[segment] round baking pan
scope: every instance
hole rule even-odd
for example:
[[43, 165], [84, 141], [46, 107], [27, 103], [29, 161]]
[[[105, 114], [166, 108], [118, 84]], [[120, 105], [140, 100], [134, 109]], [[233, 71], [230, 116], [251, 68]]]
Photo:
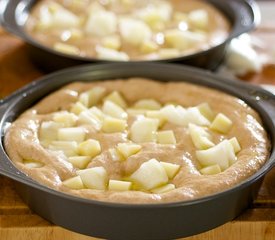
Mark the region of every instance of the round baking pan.
[[76, 67], [48, 75], [37, 81], [31, 83], [0, 102], [0, 130], [1, 134], [0, 151], [0, 173], [16, 181], [19, 194], [32, 210], [51, 222], [77, 232], [91, 236], [109, 239], [166, 239], [173, 239], [197, 234], [209, 230], [235, 218], [250, 204], [256, 196], [264, 176], [275, 164], [275, 153], [272, 147], [270, 157], [260, 170], [244, 181], [232, 188], [200, 199], [170, 203], [154, 204], [127, 204], [103, 202], [80, 198], [50, 189], [32, 180], [16, 169], [5, 152], [3, 141], [5, 130], [21, 113], [46, 95], [66, 84], [75, 81], [81, 81], [85, 82], [134, 77], [141, 77], [154, 79], [158, 81], [172, 81], [179, 82], [183, 81], [218, 89], [242, 99], [259, 113], [273, 146], [275, 137], [275, 97], [270, 93], [258, 87], [235, 80], [229, 80], [217, 75], [199, 69], [171, 64], [149, 63], [116, 63], [112, 64], [98, 64]]
[[[0, 3], [0, 24], [8, 31], [19, 37], [28, 43], [30, 56], [34, 63], [47, 72], [67, 67], [90, 62], [105, 63], [110, 61], [98, 60], [100, 59], [70, 55], [62, 53], [39, 43], [24, 31], [24, 25], [27, 19], [31, 9], [38, 0], [15, 0], [11, 1], [3, 0]], [[223, 13], [231, 24], [232, 28], [227, 39], [220, 44], [209, 49], [185, 56], [175, 58], [151, 61], [146, 62], [168, 62], [181, 63], [214, 70], [217, 68], [223, 59], [227, 44], [229, 43], [231, 39], [251, 30], [260, 22], [260, 13], [257, 4], [252, 0], [205, 0], [213, 5]]]

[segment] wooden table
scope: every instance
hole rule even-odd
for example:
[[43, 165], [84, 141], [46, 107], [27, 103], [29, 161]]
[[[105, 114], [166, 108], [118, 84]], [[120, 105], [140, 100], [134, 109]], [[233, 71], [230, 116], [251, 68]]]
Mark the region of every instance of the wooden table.
[[[51, 240], [55, 239], [78, 240], [90, 240], [95, 239], [75, 233], [54, 225], [44, 220], [31, 211], [21, 200], [15, 191], [13, 181], [4, 177], [0, 177], [0, 240], [26, 240], [32, 239]], [[270, 240], [275, 239], [275, 168], [266, 177], [264, 182], [261, 188], [257, 199], [250, 208], [235, 220], [208, 232], [188, 238], [188, 240], [218, 240], [222, 239], [247, 240]], [[22, 41], [11, 36], [0, 29], [0, 98], [8, 95], [17, 89], [32, 81], [43, 74], [35, 68], [28, 58], [25, 45]], [[255, 83], [263, 83], [275, 84], [275, 66], [267, 66], [261, 75], [250, 75], [245, 77], [246, 80]]]

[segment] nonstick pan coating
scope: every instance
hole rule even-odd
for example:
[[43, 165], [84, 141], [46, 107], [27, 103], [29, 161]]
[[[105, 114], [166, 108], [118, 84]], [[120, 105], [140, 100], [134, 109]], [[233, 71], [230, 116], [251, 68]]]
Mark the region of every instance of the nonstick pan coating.
[[49, 221], [74, 231], [96, 237], [111, 239], [173, 239], [197, 234], [209, 230], [235, 218], [251, 203], [256, 196], [264, 176], [275, 164], [275, 158], [274, 149], [271, 150], [270, 158], [258, 172], [240, 184], [228, 190], [206, 197], [191, 201], [160, 204], [129, 204], [109, 203], [83, 199], [52, 190], [33, 181], [15, 168], [7, 156], [3, 147], [3, 140], [4, 132], [9, 123], [15, 120], [17, 116], [47, 94], [70, 82], [77, 81], [91, 81], [120, 78], [139, 77], [150, 78], [161, 81], [184, 81], [219, 89], [242, 99], [260, 114], [273, 146], [275, 134], [275, 99], [273, 95], [255, 86], [246, 84], [235, 80], [229, 80], [217, 75], [190, 67], [186, 67], [170, 64], [135, 63], [123, 64], [108, 64], [90, 65], [73, 68], [45, 76], [41, 80], [33, 82], [0, 102], [0, 130], [1, 134], [0, 153], [0, 173], [16, 181], [18, 192], [31, 209]]
[[[24, 25], [32, 7], [39, 0], [14, 0], [12, 1], [0, 0], [0, 22], [5, 29], [19, 37], [28, 43], [30, 55], [34, 63], [47, 72], [71, 66], [87, 63], [105, 63], [110, 61], [99, 60], [99, 59], [76, 56], [65, 54], [56, 51], [41, 44], [30, 37], [24, 30]], [[251, 30], [260, 22], [260, 12], [256, 3], [252, 0], [206, 0], [211, 4], [212, 4], [224, 14], [232, 25], [232, 30], [226, 40], [221, 44], [204, 51], [181, 57], [161, 60], [157, 60], [154, 62], [167, 62], [180, 63], [214, 70], [219, 66], [224, 56], [227, 45], [231, 39]]]

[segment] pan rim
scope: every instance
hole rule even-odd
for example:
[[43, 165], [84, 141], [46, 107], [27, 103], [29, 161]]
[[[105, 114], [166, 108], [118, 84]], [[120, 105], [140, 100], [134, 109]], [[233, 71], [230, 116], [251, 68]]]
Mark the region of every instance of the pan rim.
[[[202, 56], [226, 44], [234, 38], [245, 32], [253, 30], [260, 22], [261, 17], [259, 8], [257, 4], [254, 0], [246, 0], [242, 1], [238, 0], [234, 0], [233, 5], [230, 0], [226, 4], [233, 9], [234, 2], [248, 6], [251, 13], [251, 21], [250, 25], [241, 27], [237, 25], [236, 20], [240, 20], [245, 22], [241, 15], [235, 14], [233, 22], [228, 15], [218, 7], [212, 1], [208, 1], [208, 4], [212, 5], [216, 8], [220, 10], [230, 23], [231, 29], [227, 37], [221, 42], [204, 50], [197, 51], [193, 53], [185, 55], [181, 55], [177, 57], [171, 58], [148, 60], [130, 60], [125, 62], [112, 60], [99, 59], [95, 57], [86, 57], [82, 56], [63, 53], [45, 45], [34, 39], [31, 35], [26, 32], [24, 28], [26, 21], [26, 19], [20, 24], [17, 15], [21, 15], [18, 13], [23, 13], [24, 17], [30, 13], [30, 9], [36, 4], [37, 0], [16, 0], [20, 3], [15, 3], [12, 8], [15, 14], [14, 18], [15, 24], [10, 24], [13, 26], [8, 26], [7, 28], [16, 35], [17, 35], [29, 44], [48, 53], [61, 57], [85, 63], [93, 62], [102, 63], [143, 63], [141, 62], [149, 63], [153, 62], [154, 63], [179, 62]], [[3, 14], [0, 9], [0, 23], [2, 22], [3, 27], [6, 28], [6, 20]], [[21, 2], [21, 5], [17, 14], [18, 6]], [[7, 0], [7, 4], [9, 4]]]
[[[98, 206], [101, 206], [117, 208], [135, 208], [139, 209], [144, 208], [144, 209], [153, 208], [171, 208], [191, 205], [208, 201], [225, 196], [248, 186], [260, 179], [274, 166], [275, 160], [275, 151], [272, 147], [269, 158], [261, 168], [255, 173], [240, 183], [222, 191], [203, 197], [190, 200], [162, 203], [120, 203], [96, 200], [78, 197], [67, 193], [61, 192], [41, 184], [33, 180], [29, 176], [25, 179], [21, 176], [17, 175], [11, 176], [13, 175], [7, 176], [19, 182], [49, 193], [68, 200], [80, 202], [84, 204], [94, 204]], [[125, 63], [111, 63], [109, 64], [90, 64], [64, 69], [42, 77], [20, 89], [6, 98], [0, 101], [0, 108], [11, 102], [8, 108], [4, 109], [4, 113], [0, 123], [0, 130], [1, 132], [5, 122], [5, 114], [14, 104], [16, 105], [19, 97], [25, 94], [27, 95], [37, 91], [50, 81], [57, 78], [75, 73], [79, 71], [88, 72], [94, 70], [118, 68], [125, 68]], [[217, 80], [222, 81], [224, 88], [231, 87], [230, 85], [234, 85], [240, 87], [256, 89], [274, 100], [275, 100], [274, 95], [258, 87], [249, 85], [239, 81], [225, 78], [200, 69], [188, 66], [182, 66], [174, 64], [150, 63], [135, 63], [137, 64], [127, 63], [134, 67], [160, 68], [164, 71], [169, 69], [172, 70], [181, 70], [182, 72], [187, 71], [195, 73], [199, 79], [203, 82], [203, 77], [211, 77], [214, 85], [218, 85]], [[5, 152], [1, 138], [0, 148], [3, 154], [4, 161], [10, 162], [18, 172], [25, 174], [15, 167]], [[70, 82], [63, 82], [62, 86], [69, 83]], [[0, 156], [0, 161], [3, 161], [1, 154]], [[274, 139], [269, 139], [273, 142], [274, 142]], [[60, 87], [55, 87], [55, 89], [59, 88]], [[204, 86], [206, 85], [200, 84], [200, 85]]]

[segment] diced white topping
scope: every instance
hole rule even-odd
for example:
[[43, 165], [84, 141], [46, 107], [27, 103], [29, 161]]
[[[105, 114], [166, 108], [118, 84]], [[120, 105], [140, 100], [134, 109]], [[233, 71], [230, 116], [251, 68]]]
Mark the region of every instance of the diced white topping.
[[170, 122], [178, 125], [182, 125], [184, 124], [184, 120], [182, 115], [174, 105], [168, 105], [164, 107], [163, 107], [160, 111], [163, 116], [166, 120]]
[[65, 155], [65, 156], [69, 157], [73, 156], [77, 156], [78, 153], [77, 150], [78, 145], [76, 141], [54, 141], [48, 146], [49, 150], [56, 151], [62, 151]]
[[129, 60], [129, 56], [124, 52], [117, 51], [113, 49], [108, 48], [99, 46], [96, 47], [97, 57], [100, 59], [104, 60], [119, 61], [127, 61]]
[[80, 24], [80, 18], [76, 15], [70, 11], [64, 8], [60, 5], [59, 6], [57, 10], [53, 12], [51, 17], [52, 19], [51, 24], [56, 28], [69, 28], [78, 27]]
[[75, 28], [76, 29], [72, 29], [63, 31], [61, 35], [60, 36], [61, 40], [64, 42], [68, 41], [69, 40], [79, 40], [84, 37], [84, 35], [82, 31], [82, 30]]
[[168, 177], [170, 178], [168, 179], [173, 179], [178, 172], [180, 168], [180, 165], [176, 164], [174, 164], [166, 162], [160, 162], [164, 168]]
[[128, 115], [127, 112], [125, 112], [123, 108], [122, 108], [118, 105], [111, 101], [107, 101], [109, 100], [105, 101], [104, 102], [102, 109], [105, 114], [115, 118], [122, 119], [127, 119]]
[[114, 35], [112, 36], [108, 36], [102, 39], [102, 43], [103, 47], [112, 49], [117, 50], [119, 50], [121, 47], [121, 40], [119, 36], [118, 35]]
[[109, 180], [109, 182], [108, 189], [114, 191], [129, 191], [131, 189], [132, 183], [127, 181], [113, 180]]
[[94, 87], [90, 90], [81, 94], [79, 98], [83, 105], [87, 107], [91, 107], [97, 104], [102, 100], [106, 93], [106, 89], [103, 87], [97, 86], [95, 87]]
[[103, 120], [105, 116], [103, 112], [102, 112], [98, 107], [94, 106], [88, 110], [94, 115], [101, 121]]
[[230, 130], [233, 124], [231, 120], [228, 117], [221, 113], [219, 113], [215, 118], [211, 125], [210, 124], [210, 129], [223, 133], [228, 133]]
[[171, 130], [165, 130], [167, 131], [163, 131], [157, 132], [157, 142], [160, 144], [176, 144], [176, 139], [174, 135], [174, 132]]
[[195, 124], [204, 126], [208, 126], [210, 123], [200, 112], [197, 107], [193, 107], [186, 109], [180, 106], [175, 107], [174, 105], [167, 105], [160, 110], [163, 115], [169, 122], [182, 126], [186, 126], [190, 123], [194, 123]]
[[189, 125], [187, 124], [192, 123], [203, 126], [209, 126], [210, 124], [209, 120], [202, 115], [197, 107], [191, 107], [187, 109], [185, 119], [185, 125]]
[[143, 42], [146, 40], [150, 39], [152, 34], [150, 29], [147, 24], [140, 20], [135, 19], [131, 18], [121, 18], [119, 22], [119, 28], [123, 41], [124, 41], [135, 46], [139, 46]]
[[196, 9], [198, 10], [194, 10], [189, 13], [188, 16], [189, 23], [194, 27], [199, 29], [206, 30], [208, 26], [209, 22], [208, 12], [206, 10], [200, 9]]
[[138, 11], [137, 13], [138, 17], [142, 19], [144, 21], [151, 26], [154, 26], [155, 23], [160, 22], [166, 22], [170, 20], [172, 12], [172, 7], [170, 3], [166, 1], [158, 0], [160, 1], [155, 2], [151, 2], [153, 3], [149, 6], [145, 8]]
[[80, 127], [74, 127], [70, 128], [62, 128], [58, 129], [57, 139], [60, 141], [73, 141], [80, 142], [84, 141], [86, 134], [86, 132], [84, 128]]
[[159, 13], [164, 21], [169, 21], [171, 18], [173, 10], [173, 8], [170, 2], [169, 2], [165, 0], [159, 0], [155, 2], [156, 6], [157, 10], [158, 8]]
[[197, 106], [197, 107], [201, 114], [209, 120], [209, 121], [213, 121], [213, 120], [215, 116], [215, 115], [208, 103], [203, 103]]
[[172, 12], [172, 7], [170, 3], [166, 1], [162, 1], [158, 0], [160, 1], [153, 2], [148, 6], [146, 8], [142, 9], [137, 12], [137, 16], [147, 23], [152, 29], [158, 30], [159, 28], [159, 26], [164, 25], [163, 27], [165, 27], [164, 23], [170, 20]]
[[68, 111], [63, 111], [65, 112], [59, 112], [54, 114], [53, 119], [56, 122], [61, 124], [65, 127], [71, 127], [75, 126], [76, 122], [77, 122], [78, 118], [75, 114], [67, 112]]
[[104, 101], [111, 101], [113, 102], [122, 108], [126, 108], [127, 107], [127, 103], [126, 102], [120, 93], [116, 91], [113, 91], [113, 92], [109, 94], [109, 95], [104, 98]]
[[220, 166], [217, 164], [210, 166], [200, 169], [201, 174], [206, 175], [212, 175], [217, 174], [222, 172]]
[[152, 159], [148, 161], [143, 163], [130, 177], [130, 179], [142, 189], [149, 190], [158, 187], [167, 183], [168, 181], [168, 177], [164, 168], [160, 162], [159, 163], [156, 159]]
[[159, 123], [158, 119], [142, 118], [141, 119], [137, 119], [132, 125], [130, 131], [130, 137], [132, 141], [137, 143], [148, 142], [152, 142], [156, 141], [156, 132], [158, 128]]
[[76, 15], [70, 11], [66, 9], [59, 4], [55, 2], [51, 2], [48, 6], [42, 6], [39, 10], [39, 18], [36, 26], [36, 30], [44, 30], [52, 27], [57, 28], [69, 28], [78, 27], [80, 24], [80, 18]]
[[151, 190], [151, 192], [156, 194], [160, 194], [172, 191], [173, 190], [176, 188], [174, 184], [167, 184], [165, 185]]
[[79, 97], [79, 102], [83, 104], [85, 107], [89, 107], [89, 93], [87, 92], [83, 92], [85, 93], [81, 93]]
[[86, 23], [85, 29], [87, 33], [96, 36], [101, 37], [106, 36], [112, 34], [116, 31], [117, 23], [117, 18], [115, 14], [109, 11], [98, 11], [96, 12], [92, 12], [89, 17]]
[[86, 168], [87, 166], [90, 162], [92, 158], [89, 156], [73, 156], [68, 158], [68, 162], [70, 162], [73, 166], [77, 168], [82, 169]]
[[237, 153], [241, 150], [241, 147], [236, 137], [234, 137], [229, 140], [229, 141], [233, 147], [234, 148], [234, 152]]
[[119, 119], [111, 117], [105, 117], [103, 121], [102, 130], [103, 132], [108, 133], [112, 133], [121, 132], [125, 131], [125, 130], [127, 126], [127, 122], [125, 120], [121, 119]]
[[137, 144], [129, 143], [120, 143], [117, 145], [117, 149], [125, 159], [126, 159], [132, 155], [133, 155], [137, 153], [141, 150], [142, 146]]
[[[105, 11], [105, 7], [104, 9], [103, 5], [96, 1], [93, 1], [88, 7], [88, 12], [91, 14], [102, 11]], [[81, 0], [82, 2], [84, 1], [82, 0]]]
[[81, 176], [75, 176], [77, 177], [70, 178], [64, 181], [63, 180], [63, 185], [64, 185], [69, 188], [77, 190], [85, 188], [80, 177]]
[[42, 30], [47, 28], [51, 26], [52, 22], [52, 18], [51, 13], [48, 8], [49, 7], [43, 6], [39, 9], [39, 19], [37, 23], [38, 25], [36, 26], [36, 30]]
[[89, 110], [80, 102], [75, 102], [77, 103], [73, 104], [70, 110], [70, 112], [75, 113], [73, 114], [79, 115], [82, 111]]
[[101, 147], [99, 141], [93, 139], [89, 139], [84, 142], [80, 143], [78, 147], [78, 151], [79, 155], [85, 156], [89, 156], [93, 158], [94, 157], [101, 153]]
[[143, 99], [138, 101], [134, 104], [134, 108], [140, 109], [155, 110], [159, 110], [161, 108], [161, 104], [155, 100], [153, 99]]
[[49, 143], [50, 142], [54, 140], [57, 140], [58, 130], [64, 125], [61, 123], [57, 123], [52, 121], [48, 121], [46, 122], [42, 122], [39, 131], [39, 137], [40, 141]]
[[209, 166], [217, 164], [219, 165], [222, 171], [226, 170], [230, 165], [236, 161], [236, 158], [233, 146], [231, 144], [228, 140], [225, 140], [213, 147], [206, 150], [202, 150], [196, 151], [196, 156], [200, 163], [204, 166]]
[[80, 177], [85, 187], [89, 188], [90, 189], [105, 190], [107, 185], [108, 178], [106, 170], [105, 171], [104, 167], [93, 167], [95, 168], [91, 168], [77, 171], [77, 173]]
[[167, 30], [165, 33], [165, 41], [168, 46], [181, 50], [186, 50], [197, 45], [202, 43], [205, 41], [206, 37], [204, 34], [196, 32], [184, 31], [182, 31], [177, 29], [173, 29], [171, 30]]
[[118, 148], [110, 148], [108, 151], [109, 154], [111, 159], [114, 161], [123, 161], [125, 160], [121, 153], [116, 149]]
[[102, 125], [100, 118], [99, 120], [98, 118], [92, 111], [88, 110], [84, 111], [82, 111], [79, 116], [79, 121], [77, 121], [81, 124], [89, 124], [95, 127], [96, 130], [100, 130]]
[[149, 110], [151, 111], [146, 111], [145, 115], [147, 116], [145, 117], [151, 118], [155, 118], [159, 120], [159, 127], [162, 127], [165, 123], [167, 121], [165, 117], [166, 116], [163, 116], [162, 112], [158, 110]]
[[146, 40], [148, 41], [144, 41], [141, 46], [140, 49], [141, 52], [145, 54], [147, 54], [152, 53], [157, 51], [159, 47], [155, 42], [151, 40]]
[[144, 115], [146, 114], [147, 110], [143, 109], [128, 108], [126, 109], [128, 110], [126, 110], [128, 114], [133, 116]]
[[72, 45], [59, 42], [58, 42], [54, 44], [53, 48], [57, 51], [67, 54], [71, 54], [76, 55], [80, 54], [80, 50], [75, 46]]
[[189, 131], [192, 141], [196, 148], [200, 150], [204, 150], [212, 147], [215, 145], [210, 139], [211, 137], [209, 133], [203, 128], [195, 125], [196, 124], [189, 124], [188, 127]]

